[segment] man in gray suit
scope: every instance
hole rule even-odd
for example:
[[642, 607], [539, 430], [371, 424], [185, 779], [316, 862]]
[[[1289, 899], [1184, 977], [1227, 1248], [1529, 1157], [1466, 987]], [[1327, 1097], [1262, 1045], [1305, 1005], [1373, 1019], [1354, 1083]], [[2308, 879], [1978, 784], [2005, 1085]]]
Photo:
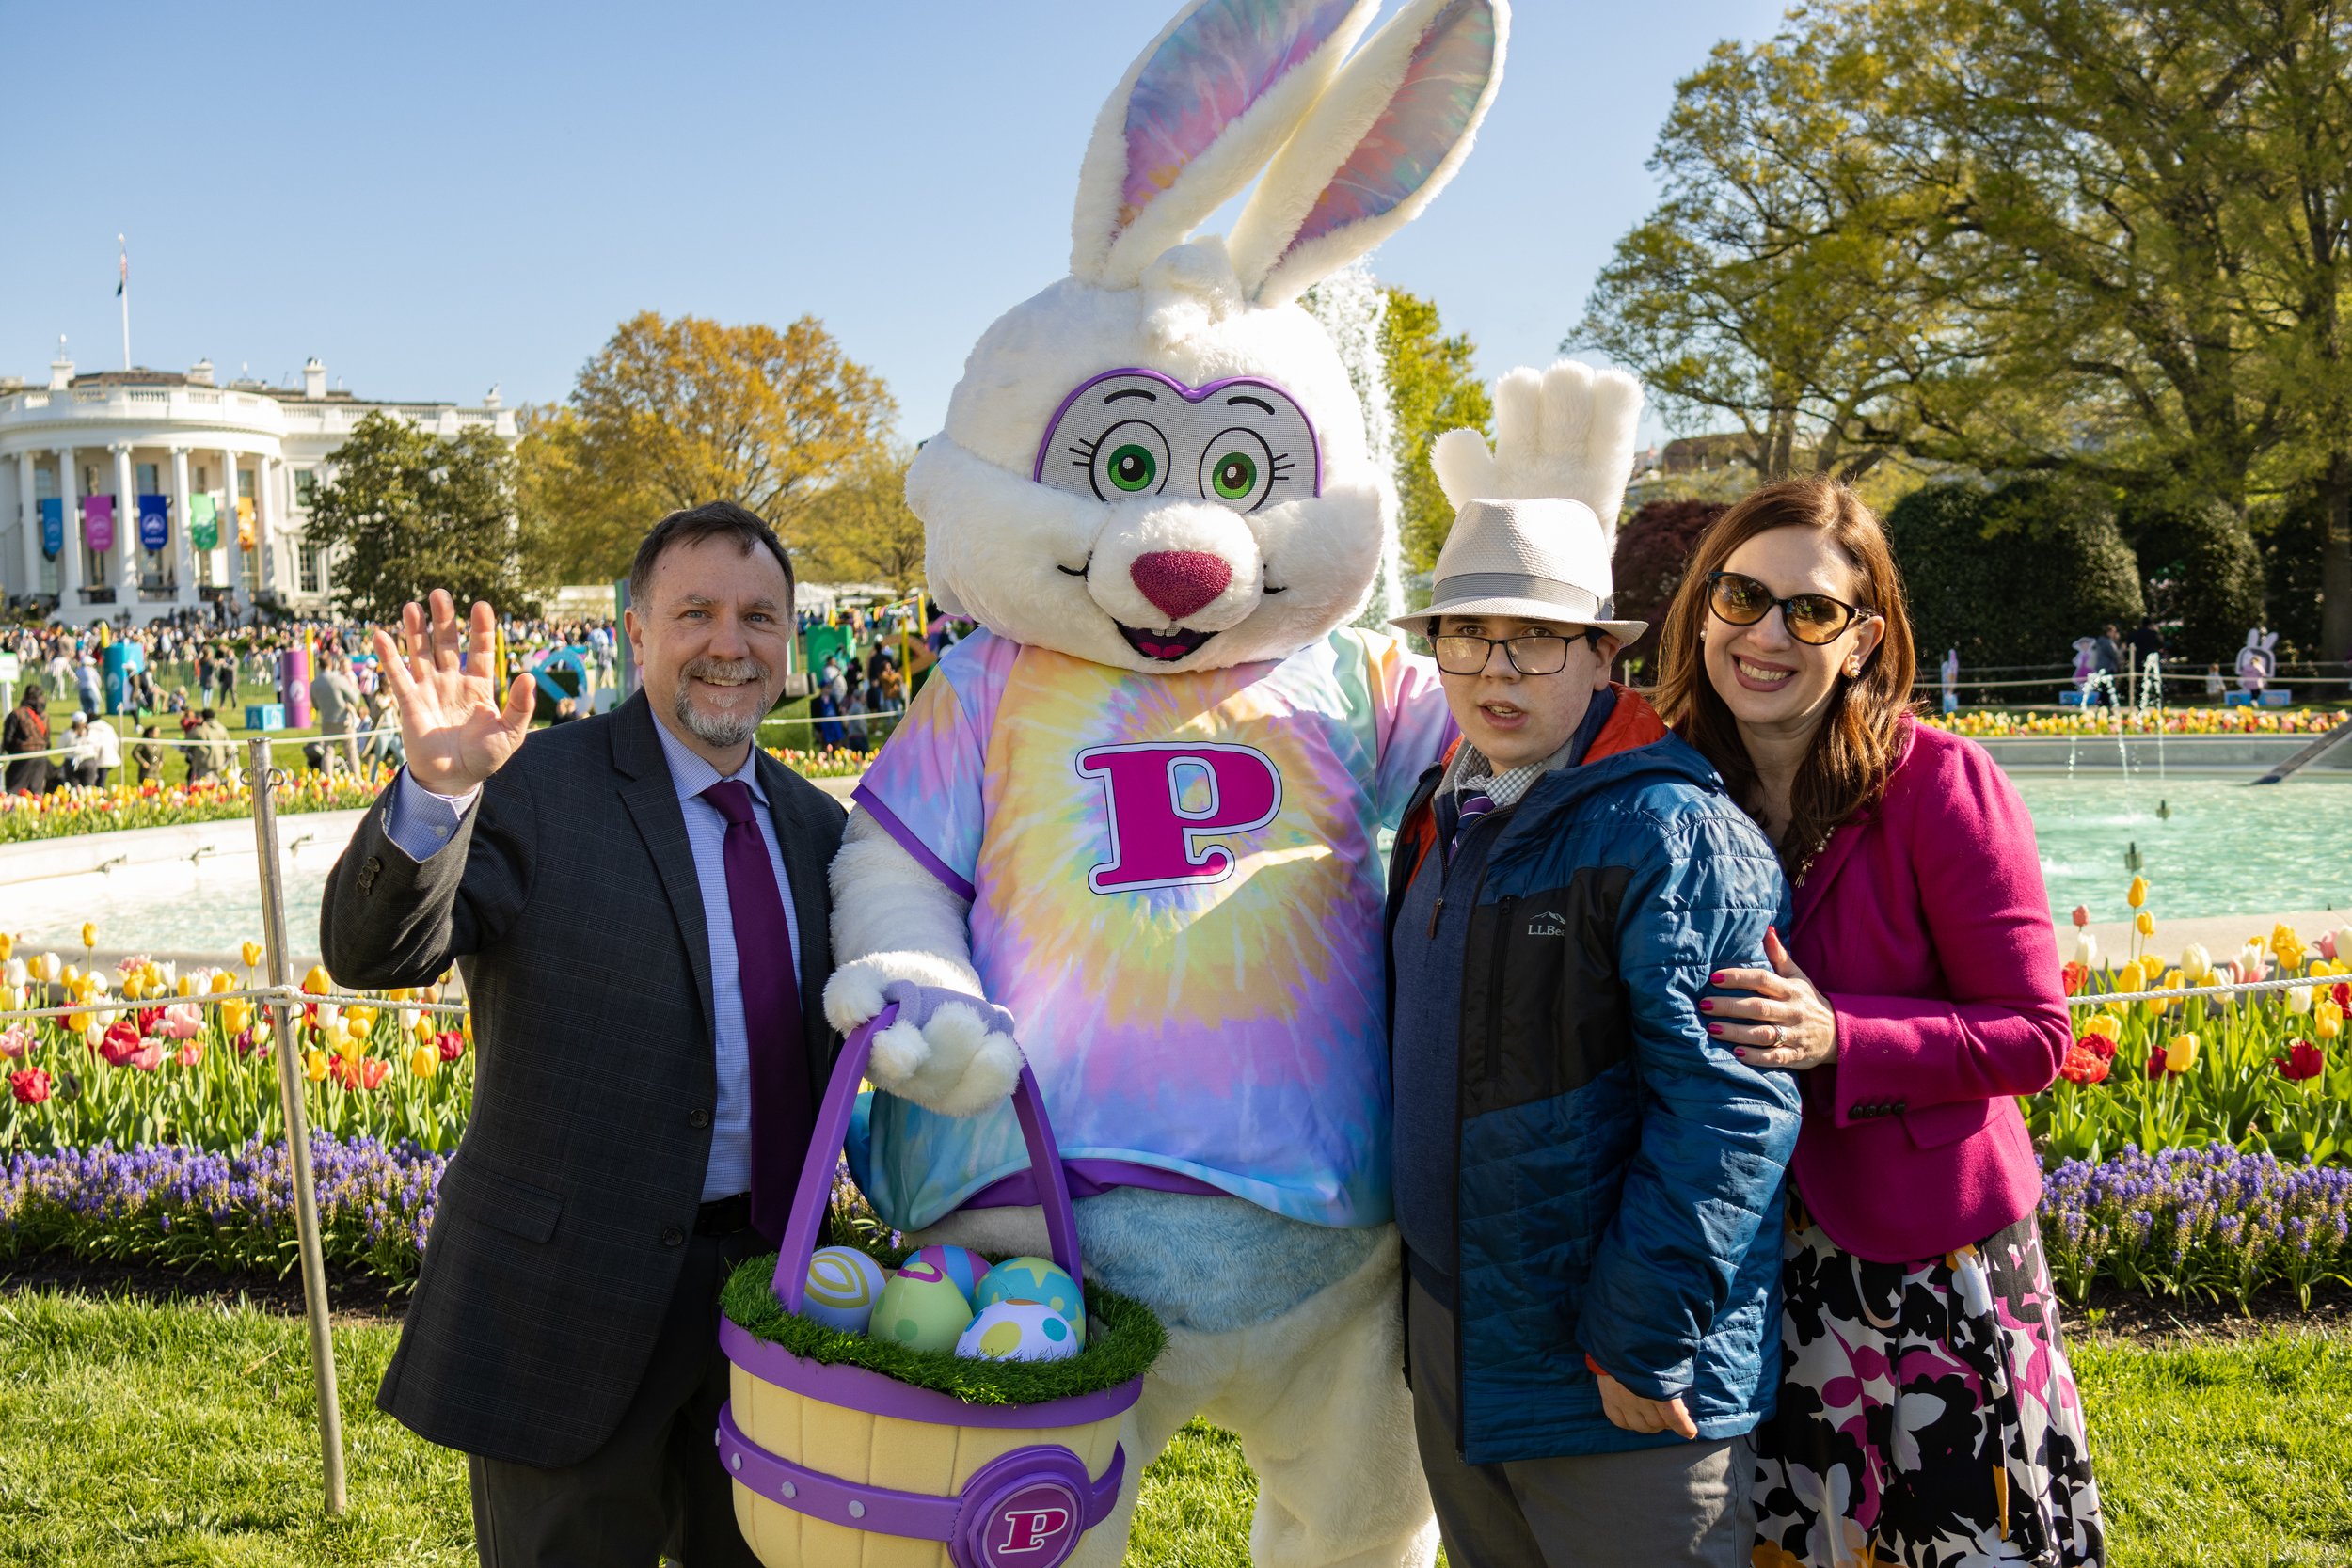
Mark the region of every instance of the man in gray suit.
[[843, 807], [757, 749], [756, 727], [778, 695], [793, 621], [791, 567], [772, 531], [742, 508], [718, 502], [664, 517], [638, 549], [626, 623], [644, 689], [611, 713], [526, 737], [532, 702], [529, 676], [494, 689], [492, 612], [477, 602], [466, 628], [445, 592], [405, 609], [401, 641], [375, 634], [408, 762], [367, 815], [327, 881], [320, 929], [327, 969], [346, 986], [423, 985], [455, 960], [471, 1000], [479, 1052], [473, 1117], [443, 1178], [423, 1267], [378, 1403], [422, 1437], [468, 1453], [479, 1549], [485, 1564], [651, 1567], [665, 1551], [695, 1568], [756, 1561], [740, 1539], [712, 1439], [727, 1370], [716, 1342], [718, 1290], [733, 1265], [775, 1244], [835, 1049], [819, 1006], [831, 965], [826, 871], [843, 834]]

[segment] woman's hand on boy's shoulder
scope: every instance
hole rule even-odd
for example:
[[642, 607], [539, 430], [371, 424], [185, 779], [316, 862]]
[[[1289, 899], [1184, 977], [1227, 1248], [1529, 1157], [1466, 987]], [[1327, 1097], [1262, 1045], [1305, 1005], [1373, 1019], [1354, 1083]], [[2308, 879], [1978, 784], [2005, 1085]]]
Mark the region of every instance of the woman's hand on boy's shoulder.
[[1767, 929], [1765, 949], [1772, 969], [1734, 968], [1717, 972], [1709, 977], [1711, 985], [1727, 990], [1752, 991], [1756, 994], [1703, 997], [1698, 1006], [1708, 1020], [1708, 1034], [1732, 1047], [1737, 1057], [1749, 1067], [1795, 1072], [1834, 1062], [1838, 1054], [1836, 1016], [1827, 1000], [1797, 966], [1775, 929]]
[[1605, 1416], [1615, 1427], [1641, 1434], [1672, 1432], [1688, 1440], [1695, 1440], [1699, 1433], [1681, 1397], [1659, 1402], [1639, 1396], [1604, 1371], [1597, 1374]]

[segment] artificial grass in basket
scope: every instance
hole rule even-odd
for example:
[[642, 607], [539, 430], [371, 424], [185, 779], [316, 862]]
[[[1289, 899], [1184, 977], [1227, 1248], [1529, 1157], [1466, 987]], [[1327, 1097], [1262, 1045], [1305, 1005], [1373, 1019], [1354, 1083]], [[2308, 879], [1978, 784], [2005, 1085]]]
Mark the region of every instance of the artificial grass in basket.
[[[773, 1342], [794, 1354], [822, 1363], [853, 1365], [916, 1386], [981, 1405], [1034, 1404], [1097, 1392], [1126, 1383], [1147, 1371], [1165, 1344], [1165, 1329], [1149, 1307], [1089, 1280], [1084, 1285], [1090, 1327], [1085, 1348], [1075, 1356], [1054, 1362], [1000, 1361], [966, 1358], [835, 1330], [782, 1308], [772, 1291], [776, 1255], [748, 1259], [735, 1269], [722, 1293], [722, 1309], [729, 1320], [757, 1338]], [[887, 1270], [904, 1259], [905, 1253], [883, 1249], [875, 1254]]]

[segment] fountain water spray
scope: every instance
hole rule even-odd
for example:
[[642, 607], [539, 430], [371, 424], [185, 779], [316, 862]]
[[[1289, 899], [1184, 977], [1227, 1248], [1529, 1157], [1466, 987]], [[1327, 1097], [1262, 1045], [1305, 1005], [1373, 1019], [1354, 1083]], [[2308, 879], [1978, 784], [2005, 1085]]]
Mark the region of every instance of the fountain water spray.
[[1386, 293], [1361, 260], [1321, 280], [1301, 302], [1331, 337], [1363, 406], [1368, 447], [1386, 482], [1390, 497], [1377, 578], [1359, 625], [1386, 630], [1385, 622], [1408, 610], [1396, 498], [1399, 441], [1382, 334], [1390, 302]]

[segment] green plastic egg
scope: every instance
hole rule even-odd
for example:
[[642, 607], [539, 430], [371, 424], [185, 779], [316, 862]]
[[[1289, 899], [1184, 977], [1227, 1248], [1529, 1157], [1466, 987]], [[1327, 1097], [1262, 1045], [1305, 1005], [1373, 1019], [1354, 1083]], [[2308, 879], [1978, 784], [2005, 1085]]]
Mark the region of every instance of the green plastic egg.
[[867, 1330], [868, 1337], [901, 1343], [919, 1350], [951, 1352], [974, 1317], [972, 1305], [954, 1281], [929, 1268], [912, 1274], [901, 1272], [888, 1280], [875, 1307]]

